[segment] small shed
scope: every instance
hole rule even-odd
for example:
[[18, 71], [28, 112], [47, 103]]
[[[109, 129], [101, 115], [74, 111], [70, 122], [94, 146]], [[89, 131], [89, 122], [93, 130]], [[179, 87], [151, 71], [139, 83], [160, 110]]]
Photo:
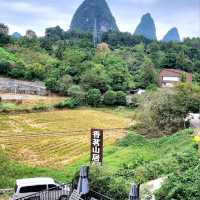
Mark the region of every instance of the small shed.
[[183, 70], [175, 69], [162, 69], [160, 72], [159, 81], [159, 85], [162, 87], [172, 87], [176, 85], [178, 83], [182, 81], [182, 79], [186, 79], [183, 81], [190, 83], [192, 83], [192, 74], [184, 71]]

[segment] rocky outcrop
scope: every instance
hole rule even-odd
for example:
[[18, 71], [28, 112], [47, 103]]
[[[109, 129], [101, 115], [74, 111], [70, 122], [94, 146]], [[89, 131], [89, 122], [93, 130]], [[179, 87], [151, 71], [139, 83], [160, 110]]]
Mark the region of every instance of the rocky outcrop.
[[147, 38], [152, 40], [156, 40], [157, 39], [156, 34], [156, 29], [155, 24], [153, 18], [152, 18], [150, 13], [146, 13], [148, 14], [143, 15], [141, 21], [137, 27], [135, 31], [134, 35], [143, 36]]
[[15, 38], [19, 38], [23, 36], [19, 33], [17, 32], [15, 32], [11, 35]]
[[177, 28], [175, 26], [174, 28], [170, 29], [164, 37], [162, 41], [167, 42], [180, 42], [181, 41], [179, 33]]
[[118, 31], [118, 27], [117, 27], [115, 19], [112, 14], [106, 1], [104, 0], [85, 0], [80, 6], [77, 10], [73, 17], [70, 28], [70, 30], [74, 31], [87, 32], [93, 33], [95, 28], [97, 33], [101, 32], [114, 31]]

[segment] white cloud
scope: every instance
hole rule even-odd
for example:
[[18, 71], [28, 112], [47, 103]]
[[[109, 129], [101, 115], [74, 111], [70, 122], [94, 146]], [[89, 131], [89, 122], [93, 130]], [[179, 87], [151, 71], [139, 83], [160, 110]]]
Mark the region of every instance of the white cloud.
[[[52, 16], [53, 13], [57, 13], [57, 10], [55, 8], [48, 6], [41, 5], [39, 6], [32, 3], [24, 2], [14, 2], [10, 3], [7, 1], [8, 2], [3, 2], [3, 4], [1, 4], [1, 6], [12, 11], [19, 12], [22, 14], [25, 13], [29, 13], [29, 15], [35, 14], [36, 15], [48, 16]], [[54, 14], [53, 16], [55, 16]]]
[[[71, 15], [65, 13], [51, 6], [43, 5], [39, 6], [29, 2], [11, 2], [5, 1], [7, 2], [3, 1], [1, 5], [0, 12], [5, 9], [9, 10], [9, 12], [5, 14], [8, 15], [7, 19], [10, 19], [6, 22], [7, 23], [10, 29], [10, 33], [17, 32], [15, 31], [25, 34], [26, 30], [29, 29], [36, 31], [39, 36], [43, 36], [45, 31], [45, 28], [54, 26], [59, 25], [64, 29], [66, 30], [68, 25], [66, 24], [71, 21], [69, 20], [71, 19]], [[24, 17], [24, 21], [23, 19], [14, 22], [13, 19], [15, 14], [17, 18], [18, 13], [19, 14]]]
[[33, 6], [30, 3], [19, 1], [14, 2], [2, 0], [1, 5], [1, 9], [5, 8], [6, 9], [13, 11], [22, 12], [27, 12], [29, 11], [30, 13], [32, 8], [33, 10]]
[[8, 5], [8, 1], [6, 4], [5, 2], [5, 5], [10, 7], [12, 10], [19, 11], [27, 11], [32, 9], [33, 8], [31, 4], [23, 2], [12, 2], [12, 3]]
[[25, 35], [25, 33], [26, 27], [22, 26], [21, 24], [20, 26], [13, 24], [7, 24], [9, 27], [9, 31], [11, 34], [15, 32], [19, 32], [20, 34]]

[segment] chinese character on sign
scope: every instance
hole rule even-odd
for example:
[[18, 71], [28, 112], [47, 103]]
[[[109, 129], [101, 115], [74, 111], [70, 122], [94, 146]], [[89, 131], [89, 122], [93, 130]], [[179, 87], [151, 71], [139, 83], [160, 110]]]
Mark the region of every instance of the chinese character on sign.
[[103, 155], [103, 130], [99, 129], [92, 129], [91, 132], [91, 164], [94, 165], [102, 165]]

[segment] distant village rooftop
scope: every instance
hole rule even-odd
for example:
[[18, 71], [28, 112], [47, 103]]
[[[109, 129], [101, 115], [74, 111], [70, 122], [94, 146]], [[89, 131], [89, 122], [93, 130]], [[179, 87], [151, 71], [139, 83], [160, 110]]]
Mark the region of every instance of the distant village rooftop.
[[182, 81], [182, 79], [186, 79], [183, 81], [190, 83], [192, 83], [192, 74], [184, 71], [183, 70], [175, 69], [165, 68], [167, 69], [163, 69], [160, 71], [159, 82], [160, 86], [163, 87], [172, 87], [176, 85], [178, 83]]

